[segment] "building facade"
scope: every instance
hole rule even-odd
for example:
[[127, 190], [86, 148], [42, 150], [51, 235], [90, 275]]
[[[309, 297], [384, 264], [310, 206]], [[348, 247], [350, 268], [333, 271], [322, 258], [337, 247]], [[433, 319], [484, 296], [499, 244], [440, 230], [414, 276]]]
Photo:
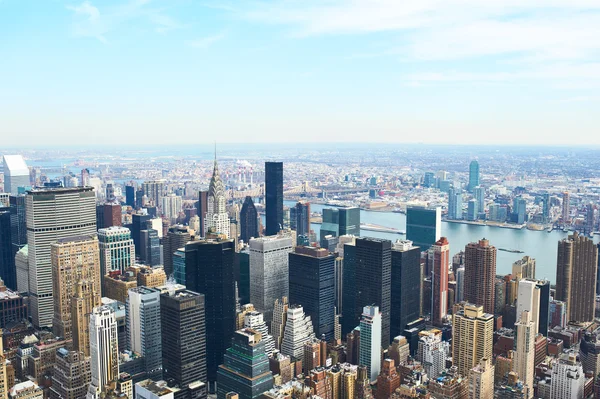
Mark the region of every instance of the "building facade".
[[496, 266], [496, 256], [497, 252], [495, 247], [489, 244], [489, 240], [483, 239], [476, 243], [469, 243], [465, 248], [465, 263], [464, 296], [465, 301], [476, 305], [483, 306], [484, 312], [494, 314], [495, 290]]
[[265, 162], [265, 191], [266, 213], [266, 235], [271, 236], [277, 234], [283, 227], [283, 162]]

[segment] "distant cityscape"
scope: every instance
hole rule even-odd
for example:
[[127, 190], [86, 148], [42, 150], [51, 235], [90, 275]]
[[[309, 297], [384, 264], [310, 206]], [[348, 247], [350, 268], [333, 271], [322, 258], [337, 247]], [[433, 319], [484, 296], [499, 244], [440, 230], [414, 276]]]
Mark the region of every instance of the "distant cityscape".
[[180, 150], [140, 148], [118, 157], [109, 149], [3, 149], [0, 201], [0, 361], [0, 398], [286, 399], [523, 398], [563, 399], [600, 397], [600, 162], [595, 149], [404, 145], [217, 145]]

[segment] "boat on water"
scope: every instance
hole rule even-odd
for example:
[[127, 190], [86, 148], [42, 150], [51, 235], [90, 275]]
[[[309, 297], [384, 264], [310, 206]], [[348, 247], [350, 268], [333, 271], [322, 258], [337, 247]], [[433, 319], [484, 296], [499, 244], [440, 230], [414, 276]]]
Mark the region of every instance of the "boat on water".
[[499, 248], [498, 250], [506, 252], [515, 253], [524, 253], [524, 251], [513, 249]]

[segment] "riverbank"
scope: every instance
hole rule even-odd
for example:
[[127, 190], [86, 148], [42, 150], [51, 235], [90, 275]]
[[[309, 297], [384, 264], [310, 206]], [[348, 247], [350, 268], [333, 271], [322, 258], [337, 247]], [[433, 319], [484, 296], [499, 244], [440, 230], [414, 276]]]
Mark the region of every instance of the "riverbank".
[[478, 221], [456, 220], [446, 219], [442, 220], [449, 223], [453, 223], [473, 225], [483, 226], [494, 227], [509, 229], [520, 230], [526, 227], [525, 224], [520, 225], [518, 224], [513, 224], [503, 223], [488, 221]]

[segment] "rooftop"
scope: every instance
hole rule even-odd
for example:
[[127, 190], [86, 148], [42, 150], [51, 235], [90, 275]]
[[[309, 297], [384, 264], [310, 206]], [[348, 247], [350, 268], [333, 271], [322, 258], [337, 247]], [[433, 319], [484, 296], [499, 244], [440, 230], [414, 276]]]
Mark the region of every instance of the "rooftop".
[[29, 176], [29, 169], [26, 164], [23, 157], [20, 155], [3, 155], [4, 162], [4, 166], [5, 174], [12, 176]]

